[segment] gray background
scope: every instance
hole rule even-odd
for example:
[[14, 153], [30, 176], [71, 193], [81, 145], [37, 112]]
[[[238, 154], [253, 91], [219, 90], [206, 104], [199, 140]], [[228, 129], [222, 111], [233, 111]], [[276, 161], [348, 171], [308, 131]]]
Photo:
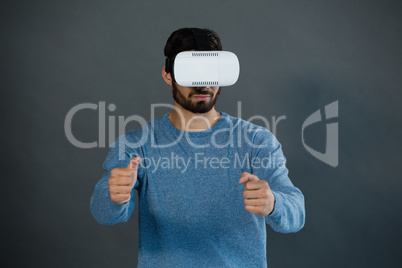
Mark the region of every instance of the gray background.
[[[102, 164], [108, 148], [79, 149], [70, 143], [64, 134], [64, 119], [70, 109], [80, 103], [114, 103], [117, 109], [106, 116], [121, 116], [140, 115], [148, 121], [151, 117], [151, 103], [172, 103], [171, 90], [163, 81], [160, 73], [164, 62], [163, 47], [170, 33], [181, 27], [208, 27], [216, 30], [221, 37], [224, 49], [235, 52], [241, 61], [241, 73], [237, 85], [223, 89], [216, 108], [236, 116], [238, 100], [242, 105], [242, 118], [247, 119], [254, 115], [268, 117], [285, 115], [287, 119], [280, 122], [276, 134], [287, 157], [291, 180], [305, 193], [307, 215], [305, 227], [298, 234], [275, 234], [268, 226], [268, 266], [273, 267], [400, 267], [402, 238], [400, 155], [402, 65], [401, 39], [402, 25], [400, 1], [114, 1], [0, 1], [1, 153], [2, 182], [0, 189], [2, 202], [0, 263], [9, 267], [136, 267], [138, 242], [137, 213], [126, 223], [113, 226], [100, 226], [92, 217], [89, 210], [89, 200], [95, 184], [102, 175]], [[301, 141], [301, 125], [310, 114], [335, 100], [339, 101], [339, 166], [333, 168], [316, 159], [305, 150]], [[86, 110], [77, 114], [73, 121], [73, 133], [79, 140], [89, 142], [98, 139], [98, 111]], [[306, 130], [306, 141], [312, 148], [325, 151], [325, 121]], [[127, 128], [139, 128], [139, 123], [130, 123]], [[169, 112], [162, 109], [157, 114]]]

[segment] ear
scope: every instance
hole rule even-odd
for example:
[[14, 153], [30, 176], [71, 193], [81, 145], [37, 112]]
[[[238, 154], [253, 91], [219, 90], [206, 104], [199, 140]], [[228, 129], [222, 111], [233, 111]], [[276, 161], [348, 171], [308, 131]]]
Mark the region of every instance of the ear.
[[165, 65], [162, 69], [162, 76], [164, 80], [168, 85], [172, 86], [172, 81], [171, 74], [166, 72], [165, 69]]

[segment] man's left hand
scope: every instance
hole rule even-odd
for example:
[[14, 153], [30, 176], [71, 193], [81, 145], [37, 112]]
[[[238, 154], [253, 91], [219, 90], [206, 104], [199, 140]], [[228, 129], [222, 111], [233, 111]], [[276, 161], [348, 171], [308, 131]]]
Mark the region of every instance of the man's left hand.
[[256, 176], [247, 172], [243, 172], [239, 181], [239, 184], [243, 184], [245, 183], [243, 195], [246, 210], [257, 215], [264, 216], [269, 215], [274, 209], [275, 198], [267, 182], [263, 180], [261, 180]]

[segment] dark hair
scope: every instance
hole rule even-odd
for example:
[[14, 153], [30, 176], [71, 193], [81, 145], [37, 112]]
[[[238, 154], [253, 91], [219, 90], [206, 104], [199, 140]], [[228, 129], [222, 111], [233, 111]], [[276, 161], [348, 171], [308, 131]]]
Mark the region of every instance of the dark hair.
[[221, 51], [222, 47], [221, 42], [219, 37], [215, 31], [209, 29], [189, 28], [182, 28], [175, 31], [170, 35], [164, 48], [164, 54], [167, 58], [174, 59], [177, 54], [183, 51], [193, 50], [197, 50], [197, 45], [196, 40], [194, 36], [193, 30], [196, 29], [205, 32], [208, 36], [212, 51], [213, 50]]

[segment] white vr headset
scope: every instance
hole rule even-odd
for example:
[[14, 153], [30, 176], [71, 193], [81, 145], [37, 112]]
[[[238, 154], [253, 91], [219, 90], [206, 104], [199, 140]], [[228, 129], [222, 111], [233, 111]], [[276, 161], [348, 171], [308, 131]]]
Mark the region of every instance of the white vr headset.
[[177, 83], [182, 86], [189, 87], [218, 86], [229, 86], [235, 84], [239, 76], [239, 62], [237, 57], [234, 53], [226, 51], [186, 51], [178, 54], [174, 61], [173, 69], [174, 77]]
[[211, 48], [208, 37], [202, 30], [194, 29], [193, 30], [199, 51], [186, 51], [178, 53], [174, 59], [166, 58], [165, 70], [167, 73], [171, 73], [172, 77], [179, 85], [187, 87], [225, 86], [229, 86], [235, 84], [238, 79], [240, 70], [238, 58], [234, 53], [226, 51], [212, 51]]

